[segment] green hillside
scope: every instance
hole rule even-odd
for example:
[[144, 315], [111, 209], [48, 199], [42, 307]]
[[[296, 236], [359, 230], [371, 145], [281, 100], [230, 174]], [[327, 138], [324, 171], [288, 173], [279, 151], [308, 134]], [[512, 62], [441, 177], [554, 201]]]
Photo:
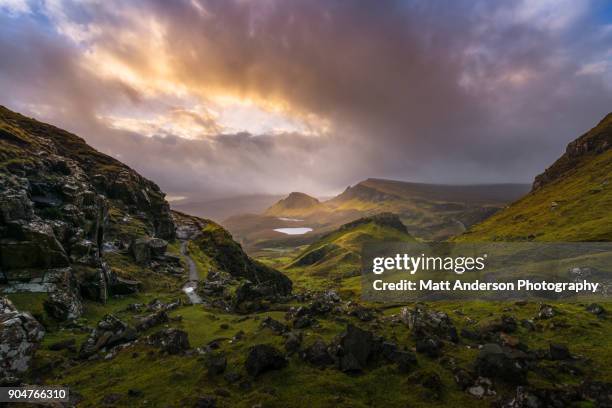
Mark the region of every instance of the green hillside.
[[[463, 233], [467, 228], [489, 217], [511, 202], [519, 198], [529, 190], [529, 186], [524, 184], [454, 185], [426, 184], [380, 179], [367, 179], [347, 188], [341, 194], [329, 200], [321, 202], [303, 193], [293, 193], [271, 207], [263, 214], [246, 214], [229, 217], [222, 223], [246, 249], [249, 253], [260, 256], [262, 249], [284, 247], [292, 247], [312, 243], [322, 236], [331, 232], [348, 222], [383, 212], [397, 213], [411, 236], [426, 240], [444, 240]], [[312, 227], [313, 232], [303, 236], [287, 236], [273, 230], [288, 227]]]
[[334, 231], [325, 235], [295, 256], [286, 269], [288, 274], [294, 279], [307, 281], [320, 280], [325, 283], [343, 282], [343, 284], [360, 275], [361, 251], [365, 243], [388, 241], [412, 241], [416, 240], [408, 233], [406, 228], [401, 222], [398, 216], [390, 213], [382, 213], [373, 216], [361, 218], [346, 224]]
[[609, 114], [594, 128], [568, 145], [566, 153], [541, 175], [536, 177], [533, 190], [524, 197], [485, 221], [472, 227], [468, 232], [456, 239], [458, 241], [508, 241], [525, 240], [548, 241], [612, 241], [612, 114]]

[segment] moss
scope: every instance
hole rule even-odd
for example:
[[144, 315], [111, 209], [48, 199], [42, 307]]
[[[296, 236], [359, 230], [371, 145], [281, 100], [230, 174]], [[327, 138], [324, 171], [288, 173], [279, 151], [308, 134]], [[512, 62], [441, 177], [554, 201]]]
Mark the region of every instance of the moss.
[[471, 228], [467, 233], [456, 238], [455, 241], [505, 241], [528, 240], [560, 242], [597, 241], [612, 241], [612, 186], [612, 149], [596, 157], [586, 156], [577, 166], [562, 177], [529, 194], [485, 221]]
[[104, 254], [105, 260], [111, 268], [119, 277], [131, 280], [137, 280], [142, 282], [144, 291], [163, 291], [167, 292], [178, 291], [182, 283], [182, 279], [163, 273], [158, 273], [150, 269], [137, 264], [130, 255], [121, 253], [111, 253]]

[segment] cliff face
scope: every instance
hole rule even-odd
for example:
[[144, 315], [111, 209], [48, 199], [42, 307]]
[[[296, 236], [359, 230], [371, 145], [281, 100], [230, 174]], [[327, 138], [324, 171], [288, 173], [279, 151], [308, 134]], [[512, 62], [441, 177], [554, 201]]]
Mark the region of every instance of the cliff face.
[[[93, 149], [82, 139], [61, 129], [27, 118], [0, 106], [0, 282], [20, 289], [51, 292], [47, 305], [49, 313], [59, 318], [73, 318], [81, 313], [80, 299], [81, 293], [104, 301], [109, 285], [116, 281], [101, 257], [103, 242], [114, 238], [119, 239], [125, 247], [135, 238], [142, 235], [170, 239], [174, 237], [175, 231], [168, 204], [158, 186], [116, 160]], [[118, 233], [117, 217], [137, 219], [142, 227], [139, 231]]]
[[535, 191], [571, 172], [581, 161], [589, 156], [596, 156], [602, 154], [612, 147], [612, 113], [610, 113], [599, 122], [599, 124], [580, 137], [568, 144], [566, 151], [563, 155], [541, 174], [536, 177], [533, 184], [532, 191]]

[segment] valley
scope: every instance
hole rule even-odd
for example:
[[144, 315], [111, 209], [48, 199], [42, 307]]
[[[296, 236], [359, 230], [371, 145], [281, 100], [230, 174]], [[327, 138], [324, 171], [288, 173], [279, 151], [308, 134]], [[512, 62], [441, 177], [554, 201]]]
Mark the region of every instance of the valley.
[[[250, 253], [257, 254], [261, 248], [280, 247], [293, 247], [312, 243], [318, 238], [336, 229], [346, 223], [368, 216], [383, 212], [390, 212], [398, 215], [410, 234], [420, 240], [443, 240], [461, 234], [468, 228], [495, 213], [509, 203], [519, 198], [529, 190], [529, 185], [517, 184], [467, 185], [461, 186], [412, 183], [399, 181], [378, 179], [369, 179], [348, 187], [344, 192], [333, 198], [322, 201], [303, 193], [294, 192], [259, 214], [234, 215], [221, 222], [243, 246]], [[307, 237], [283, 237], [282, 232], [291, 228], [312, 228]]]
[[[510, 406], [514, 407], [609, 406], [612, 386], [611, 302], [586, 303], [570, 302], [456, 300], [401, 304], [364, 302], [361, 298], [360, 261], [365, 242], [425, 242], [442, 239], [473, 242], [480, 239], [610, 241], [608, 165], [612, 135], [607, 119], [578, 143], [580, 154], [570, 153], [572, 165], [557, 165], [522, 199], [523, 185], [447, 186], [369, 179], [348, 188], [340, 195], [325, 201], [294, 192], [258, 215], [232, 216], [222, 224], [172, 209], [158, 186], [122, 163], [89, 147], [80, 137], [0, 107], [0, 268], [0, 381], [2, 385], [40, 384], [70, 387], [70, 406], [163, 407], [341, 407]], [[281, 228], [313, 228], [304, 234], [288, 235], [273, 230]]]

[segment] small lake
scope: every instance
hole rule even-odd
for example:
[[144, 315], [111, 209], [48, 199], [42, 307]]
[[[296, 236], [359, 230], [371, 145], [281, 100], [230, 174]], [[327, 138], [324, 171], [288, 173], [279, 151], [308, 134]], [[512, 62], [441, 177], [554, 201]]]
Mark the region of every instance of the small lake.
[[293, 222], [301, 222], [304, 220], [292, 218], [280, 217], [278, 217], [278, 219], [282, 221]]
[[312, 228], [306, 227], [298, 227], [294, 228], [278, 228], [273, 230], [288, 235], [301, 235], [309, 232], [313, 230]]

